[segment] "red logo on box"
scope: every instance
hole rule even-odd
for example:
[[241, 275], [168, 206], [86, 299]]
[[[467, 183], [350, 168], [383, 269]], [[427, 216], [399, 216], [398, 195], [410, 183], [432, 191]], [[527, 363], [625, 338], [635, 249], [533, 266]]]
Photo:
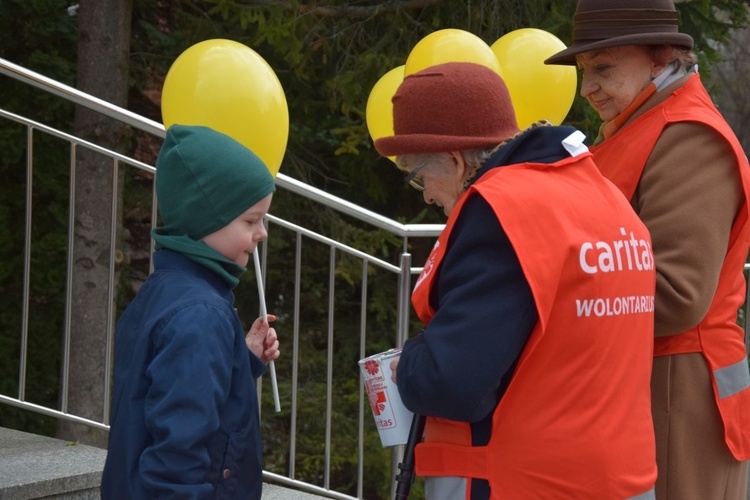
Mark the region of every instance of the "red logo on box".
[[374, 415], [380, 415], [384, 411], [386, 407], [385, 403], [386, 401], [386, 397], [385, 392], [377, 392], [369, 394], [370, 404]]
[[364, 363], [365, 370], [371, 375], [376, 375], [379, 371], [379, 365], [376, 361], [372, 360], [369, 360]]

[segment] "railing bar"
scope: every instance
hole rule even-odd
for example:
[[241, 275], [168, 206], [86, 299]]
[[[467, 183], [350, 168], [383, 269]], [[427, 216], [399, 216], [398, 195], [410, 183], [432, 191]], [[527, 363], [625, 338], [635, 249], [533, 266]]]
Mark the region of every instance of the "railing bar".
[[114, 294], [116, 286], [115, 279], [115, 259], [117, 243], [119, 186], [119, 164], [117, 159], [113, 159], [112, 200], [111, 206], [110, 231], [109, 280], [107, 303], [107, 316], [104, 383], [103, 422], [108, 423], [110, 410], [110, 392], [113, 348], [114, 330], [113, 326], [114, 314]]
[[362, 208], [352, 203], [332, 195], [320, 189], [315, 188], [295, 179], [279, 174], [277, 177], [276, 184], [290, 191], [327, 206], [360, 220], [371, 224], [382, 229], [386, 229], [401, 236], [406, 233], [406, 229], [405, 225], [394, 221], [378, 214]]
[[411, 254], [404, 252], [401, 256], [401, 272], [399, 273], [398, 308], [398, 323], [396, 343], [400, 348], [409, 336], [409, 319], [411, 291], [411, 282], [410, 278], [411, 272]]
[[[445, 226], [441, 224], [403, 224], [363, 208], [346, 200], [329, 194], [283, 174], [279, 173], [276, 177], [276, 184], [280, 187], [322, 204], [361, 221], [390, 232], [401, 237], [437, 237]], [[71, 142], [75, 142], [104, 154], [122, 156], [115, 152], [88, 142], [71, 135], [13, 113], [0, 109], [0, 116], [27, 125], [33, 126], [45, 132]], [[151, 166], [130, 158], [123, 156], [119, 159], [137, 168], [153, 173], [155, 168]], [[160, 128], [158, 132], [151, 130], [146, 131], [163, 138], [164, 130]]]
[[37, 73], [0, 58], [0, 73], [21, 81], [98, 112], [129, 124], [137, 128], [163, 137], [165, 133], [163, 125], [97, 98]]
[[302, 182], [282, 174], [278, 174], [276, 180], [277, 185], [301, 196], [320, 203], [359, 220], [388, 231], [398, 236], [438, 236], [445, 226], [441, 224], [403, 224], [363, 208], [350, 202], [308, 185]]
[[[335, 209], [345, 214], [401, 237], [437, 237], [445, 226], [441, 224], [402, 224], [375, 213], [371, 212], [343, 199], [336, 197], [279, 173], [276, 179], [276, 185]], [[130, 158], [113, 151], [52, 128], [40, 123], [0, 109], [0, 115], [11, 120], [36, 128], [49, 134], [91, 149], [104, 155], [116, 157], [122, 162], [151, 173], [155, 173], [155, 167]], [[163, 138], [163, 133], [157, 135]]]
[[[398, 236], [406, 236], [421, 237], [438, 236], [445, 225], [439, 224], [403, 224], [363, 208], [355, 204], [308, 185], [291, 177], [278, 173], [276, 177], [276, 184], [280, 187], [322, 204], [354, 218], [390, 232]], [[0, 109], [0, 115], [23, 124], [29, 125], [66, 140], [80, 143], [109, 154], [118, 154], [84, 141], [19, 115]], [[162, 138], [166, 137], [165, 132], [160, 124], [153, 128], [145, 128], [129, 122], [127, 118], [128, 111], [111, 105], [111, 109], [121, 111], [123, 115], [104, 113], [133, 125], [140, 129]], [[124, 157], [122, 160], [136, 167], [153, 172], [154, 167]], [[90, 106], [84, 101], [77, 104], [100, 111], [96, 106]], [[92, 101], [96, 101], [96, 97], [88, 96]], [[0, 73], [2, 73], [2, 64], [0, 64]]]
[[266, 216], [268, 220], [283, 227], [293, 231], [298, 232], [316, 241], [323, 243], [328, 246], [334, 247], [342, 251], [360, 259], [367, 260], [394, 273], [399, 272], [400, 268], [381, 260], [329, 238], [318, 234], [292, 223], [287, 222], [274, 216], [267, 214]]
[[[401, 347], [407, 338], [409, 333], [409, 319], [411, 288], [410, 271], [411, 255], [405, 252], [401, 255], [400, 264], [400, 272], [398, 278], [397, 303], [397, 324], [395, 345]], [[399, 445], [391, 448], [391, 496], [393, 497], [396, 492], [396, 477], [399, 472], [398, 465], [404, 453], [405, 445]]]
[[326, 401], [326, 406], [325, 447], [325, 456], [324, 487], [329, 490], [330, 484], [331, 442], [332, 402], [333, 368], [334, 313], [335, 291], [335, 282], [336, 248], [331, 247], [330, 252], [329, 285], [328, 312], [327, 374]]
[[23, 287], [22, 306], [22, 319], [20, 352], [18, 397], [21, 401], [25, 400], [26, 373], [27, 369], [28, 350], [30, 284], [31, 249], [32, 211], [33, 205], [32, 201], [33, 197], [33, 127], [27, 127], [27, 147], [26, 174], [27, 178], [25, 208], [26, 215], [25, 220], [24, 255]]
[[263, 477], [264, 481], [294, 488], [306, 492], [330, 498], [345, 500], [357, 500], [356, 498], [351, 496], [327, 489], [322, 488], [314, 485], [297, 480], [290, 479], [275, 473], [263, 471]]
[[[280, 187], [327, 206], [354, 218], [401, 237], [437, 237], [444, 228], [444, 224], [402, 224], [358, 206], [352, 203], [279, 173], [276, 177], [276, 184]], [[141, 162], [40, 123], [10, 112], [0, 109], [0, 116], [34, 128], [67, 141], [76, 143], [108, 156], [116, 156], [122, 162], [151, 173], [155, 173], [155, 167]], [[154, 134], [163, 138], [164, 133]]]
[[109, 431], [109, 426], [100, 422], [96, 422], [91, 420], [66, 413], [31, 403], [8, 397], [0, 394], [0, 403], [8, 404], [16, 407], [64, 420], [74, 422], [105, 431]]
[[[441, 224], [408, 224], [404, 226], [406, 235], [392, 234], [406, 238], [409, 236], [414, 237], [433, 237], [437, 238], [440, 234], [445, 226]], [[310, 232], [304, 236], [314, 238], [320, 235], [290, 222], [281, 219], [268, 213], [266, 217], [270, 220], [289, 229], [295, 230], [299, 229], [304, 233]], [[321, 240], [324, 244], [330, 241], [337, 242], [324, 237], [326, 241]], [[404, 245], [405, 251], [408, 240], [404, 239]], [[344, 249], [349, 248], [344, 245]]]
[[301, 282], [302, 234], [296, 232], [295, 267], [294, 302], [293, 323], [292, 369], [292, 398], [290, 435], [289, 477], [294, 479], [296, 472], [296, 441], [297, 419], [298, 412], [297, 401], [298, 380], [299, 372], [299, 347], [300, 325]]
[[75, 143], [71, 143], [71, 148], [69, 200], [67, 266], [65, 308], [65, 316], [63, 348], [61, 391], [61, 411], [67, 414], [68, 399], [69, 369], [71, 334], [72, 301], [73, 263], [74, 253], [75, 213], [76, 185], [76, 169], [77, 147]]
[[[0, 58], [0, 73], [1, 73], [88, 108], [162, 138], [165, 138], [165, 129], [162, 124], [146, 118], [59, 82]], [[444, 225], [421, 224], [405, 225], [370, 211], [280, 173], [276, 177], [276, 184], [281, 187], [344, 213], [358, 219], [394, 233], [400, 236], [438, 236]], [[21, 121], [26, 119], [18, 117]]]
[[53, 136], [64, 140], [90, 149], [106, 156], [116, 158], [122, 162], [137, 168], [151, 173], [155, 173], [155, 167], [146, 164], [123, 155], [111, 150], [50, 127], [43, 124], [0, 109], [0, 116], [10, 119], [19, 123], [27, 125]]
[[[359, 375], [360, 382], [359, 387], [359, 411], [358, 434], [358, 461], [357, 484], [357, 494], [358, 498], [363, 498], [364, 480], [364, 418], [366, 409], [365, 404], [365, 394], [363, 377], [360, 370]], [[366, 333], [368, 272], [368, 262], [363, 260], [362, 265], [361, 305], [360, 314], [360, 344], [359, 359], [364, 359], [366, 351]]]

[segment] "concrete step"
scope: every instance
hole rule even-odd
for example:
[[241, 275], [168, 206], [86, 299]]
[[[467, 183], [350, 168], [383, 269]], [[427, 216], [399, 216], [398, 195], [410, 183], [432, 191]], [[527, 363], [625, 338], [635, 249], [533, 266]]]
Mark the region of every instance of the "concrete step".
[[[98, 500], [101, 474], [106, 456], [106, 450], [84, 445], [72, 445], [65, 441], [0, 427], [0, 500], [22, 500], [42, 498], [46, 500]], [[311, 500], [328, 498], [272, 484], [266, 483], [263, 489], [262, 500]], [[747, 498], [750, 500], [750, 478]]]
[[4, 428], [0, 428], [0, 500], [15, 500], [48, 497], [58, 499], [92, 499], [99, 498], [98, 490], [103, 466], [107, 450], [81, 445], [72, 445], [64, 441]]
[[[100, 498], [99, 487], [106, 454], [106, 450], [84, 445], [75, 445], [65, 441], [0, 427], [0, 500], [21, 500], [41, 498], [48, 500], [92, 500]], [[264, 484], [263, 500], [310, 500], [326, 498], [270, 484]]]
[[262, 500], [317, 500], [325, 498], [329, 498], [287, 488], [273, 484], [265, 483], [263, 487]]

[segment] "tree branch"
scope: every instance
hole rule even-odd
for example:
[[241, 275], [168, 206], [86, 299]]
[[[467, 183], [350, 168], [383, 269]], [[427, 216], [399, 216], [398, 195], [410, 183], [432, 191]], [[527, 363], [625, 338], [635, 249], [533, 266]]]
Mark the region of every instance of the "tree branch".
[[423, 8], [438, 4], [445, 0], [411, 0], [387, 1], [377, 5], [369, 6], [351, 6], [347, 5], [337, 6], [295, 4], [289, 1], [281, 0], [239, 0], [238, 3], [247, 6], [270, 7], [276, 7], [288, 10], [297, 10], [302, 13], [306, 14], [310, 14], [321, 17], [342, 18], [368, 18], [377, 16], [385, 13], [397, 11], [403, 9], [416, 9]]

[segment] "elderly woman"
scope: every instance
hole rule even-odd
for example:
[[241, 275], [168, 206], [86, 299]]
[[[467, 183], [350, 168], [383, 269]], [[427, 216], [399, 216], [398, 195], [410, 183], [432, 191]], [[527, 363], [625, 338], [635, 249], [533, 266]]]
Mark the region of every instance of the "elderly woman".
[[737, 322], [737, 311], [742, 307], [744, 294], [743, 266], [747, 258], [750, 235], [748, 199], [750, 176], [747, 159], [730, 127], [716, 110], [696, 71], [692, 37], [678, 32], [678, 16], [672, 0], [579, 0], [576, 11], [572, 46], [550, 57], [545, 63], [577, 65], [582, 73], [581, 93], [604, 121], [592, 152], [600, 171], [621, 189], [651, 233], [657, 273], [652, 409], [656, 432], [658, 469], [657, 498], [661, 500], [746, 499], [747, 460], [750, 456], [750, 382], [743, 333]]
[[427, 418], [423, 443], [416, 446], [416, 473], [426, 477], [427, 499], [550, 498], [601, 499], [652, 498], [656, 472], [649, 392], [655, 277], [648, 233], [619, 191], [598, 172], [578, 130], [541, 123], [519, 132], [505, 83], [494, 71], [473, 63], [446, 63], [407, 76], [393, 97], [394, 136], [377, 139], [375, 145], [380, 154], [394, 157], [427, 203], [440, 206], [449, 218], [414, 288], [412, 302], [425, 330], [406, 341], [395, 367], [397, 387], [407, 408]]

